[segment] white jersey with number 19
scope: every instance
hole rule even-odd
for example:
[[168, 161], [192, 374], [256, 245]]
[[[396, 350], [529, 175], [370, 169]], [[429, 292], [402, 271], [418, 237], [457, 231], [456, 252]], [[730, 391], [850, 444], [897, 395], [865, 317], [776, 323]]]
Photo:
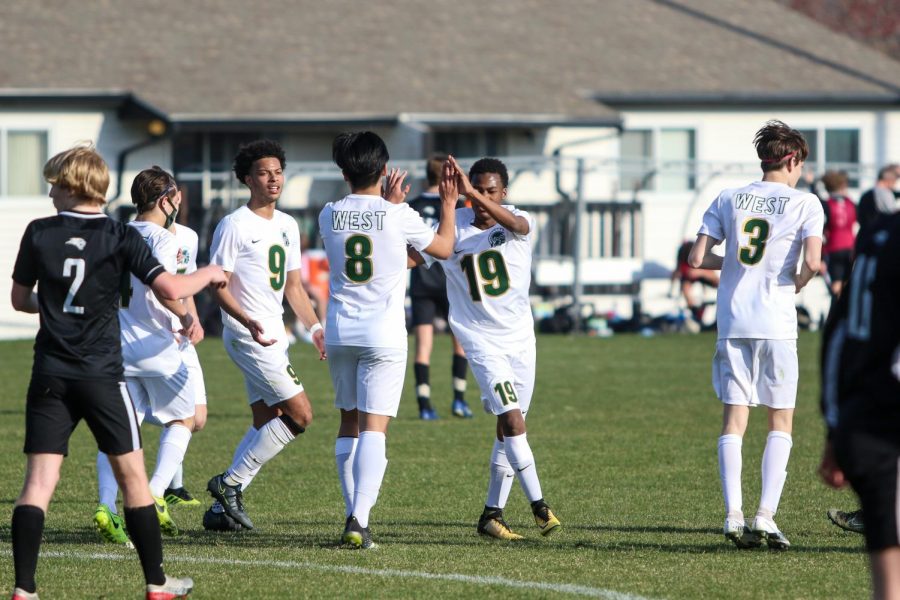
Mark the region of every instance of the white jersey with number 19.
[[[467, 355], [505, 353], [520, 349], [525, 344], [535, 344], [534, 325], [529, 299], [532, 259], [532, 244], [535, 221], [528, 213], [511, 206], [506, 206], [514, 215], [524, 217], [529, 221], [529, 233], [525, 235], [514, 234], [499, 224], [484, 230], [473, 226], [474, 212], [471, 208], [457, 209], [454, 253], [448, 259], [440, 261], [446, 274], [449, 305], [449, 324]], [[426, 264], [432, 264], [435, 259], [425, 256]]]
[[706, 212], [699, 233], [726, 242], [725, 254], [717, 296], [717, 318], [718, 338], [797, 339], [794, 276], [797, 270], [804, 240], [808, 237], [823, 237], [824, 213], [819, 200], [815, 195], [779, 183], [758, 181], [744, 187], [722, 191]]
[[378, 196], [351, 194], [340, 200], [326, 205], [319, 214], [319, 225], [330, 267], [330, 293], [325, 331], [326, 343], [331, 345], [407, 349], [404, 304], [407, 276], [407, 244], [421, 252], [432, 243], [435, 233], [408, 204], [393, 204]]

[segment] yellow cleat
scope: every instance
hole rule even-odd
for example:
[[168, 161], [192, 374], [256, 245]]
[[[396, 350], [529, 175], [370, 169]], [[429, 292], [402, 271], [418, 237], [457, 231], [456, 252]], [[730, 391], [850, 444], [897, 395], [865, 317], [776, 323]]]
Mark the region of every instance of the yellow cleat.
[[502, 511], [498, 510], [488, 513], [484, 513], [479, 520], [477, 530], [479, 534], [497, 539], [509, 541], [525, 539], [522, 536], [512, 532], [508, 525], [503, 518]]
[[532, 503], [532, 508], [535, 521], [539, 528], [542, 536], [547, 536], [560, 529], [561, 524], [557, 517], [553, 514], [548, 505], [541, 500]]
[[170, 536], [178, 536], [180, 533], [179, 529], [169, 513], [167, 503], [163, 498], [154, 496], [153, 499], [160, 525], [160, 529], [163, 534]]

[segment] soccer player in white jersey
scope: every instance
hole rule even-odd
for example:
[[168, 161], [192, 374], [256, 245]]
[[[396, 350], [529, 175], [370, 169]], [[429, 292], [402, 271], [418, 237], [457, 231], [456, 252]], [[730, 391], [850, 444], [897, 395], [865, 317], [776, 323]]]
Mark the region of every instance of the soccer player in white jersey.
[[[190, 297], [183, 301], [187, 310], [193, 317], [195, 325], [190, 338], [182, 337], [178, 340], [184, 364], [191, 373], [191, 380], [194, 387], [193, 395], [195, 409], [192, 432], [196, 433], [204, 428], [207, 420], [207, 396], [202, 369], [195, 346], [204, 338], [204, 331], [201, 325], [194, 298]], [[171, 217], [173, 222], [168, 229], [174, 235], [177, 247], [177, 274], [194, 273], [197, 269], [196, 259], [199, 246], [198, 235], [191, 228], [174, 222], [179, 207], [176, 206], [176, 214]], [[183, 480], [183, 462], [179, 467], [165, 492], [164, 498], [168, 505], [196, 506], [201, 503], [186, 490]]]
[[452, 248], [453, 212], [457, 198], [455, 190], [441, 189], [444, 215], [436, 234], [404, 200], [410, 186], [403, 186], [404, 173], [392, 171], [384, 191], [380, 182], [387, 173], [388, 151], [382, 139], [373, 132], [357, 132], [338, 135], [333, 144], [333, 156], [352, 192], [341, 200], [327, 204], [319, 214], [319, 226], [330, 266], [330, 294], [325, 332], [330, 371], [335, 390], [335, 406], [340, 410], [341, 422], [335, 446], [336, 463], [346, 507], [346, 520], [342, 541], [351, 547], [374, 548], [369, 529], [369, 514], [378, 497], [386, 466], [386, 431], [391, 418], [397, 414], [406, 369], [407, 349], [404, 303], [407, 275], [407, 246], [438, 257], [448, 257]]
[[[723, 190], [708, 208], [688, 259], [692, 268], [722, 269], [717, 298], [718, 339], [712, 369], [713, 388], [724, 405], [723, 427], [718, 442], [719, 469], [726, 511], [724, 535], [739, 548], [759, 547], [764, 539], [771, 549], [786, 549], [791, 545], [774, 521], [786, 477], [786, 469], [792, 445], [792, 422], [798, 382], [797, 324], [794, 294], [802, 289], [820, 269], [824, 213], [816, 195], [794, 189], [810, 149], [801, 133], [779, 121], [771, 121], [756, 132], [754, 142], [763, 173], [762, 179], [741, 188]], [[768, 408], [768, 435], [761, 466], [762, 484], [758, 511], [751, 527], [746, 526], [742, 510], [742, 439], [748, 423], [750, 408], [762, 404]], [[712, 253], [712, 248], [725, 241], [724, 257]]]
[[[497, 416], [497, 429], [490, 461], [489, 485], [484, 509], [477, 527], [479, 534], [505, 540], [522, 539], [505, 522], [503, 512], [514, 476], [518, 478], [542, 535], [549, 535], [560, 528], [560, 522], [544, 500], [532, 450], [528, 442], [525, 420], [533, 396], [536, 358], [536, 344], [533, 319], [528, 294], [531, 280], [532, 244], [535, 221], [527, 212], [502, 204], [507, 197], [508, 173], [505, 165], [495, 158], [482, 158], [473, 164], [467, 176], [452, 157], [450, 165], [461, 193], [472, 202], [472, 208], [457, 209], [453, 255], [441, 262], [447, 277], [450, 326], [463, 348], [480, 388], [484, 410]], [[418, 264], [423, 258], [410, 251], [411, 258]]]
[[[164, 426], [160, 441], [156, 467], [149, 483], [163, 533], [175, 536], [180, 532], [168, 512], [164, 496], [176, 470], [180, 467], [192, 435], [194, 408], [194, 376], [184, 365], [175, 332], [178, 327], [187, 338], [195, 334], [196, 320], [181, 301], [162, 300], [136, 278], [132, 277], [123, 292], [119, 316], [126, 385], [135, 407], [138, 425], [146, 418]], [[169, 273], [177, 273], [177, 247], [174, 236], [167, 230], [180, 202], [180, 197], [174, 178], [160, 167], [154, 167], [139, 172], [133, 183], [130, 194], [138, 212], [136, 220], [128, 224], [141, 234], [154, 256]], [[112, 542], [127, 543], [115, 509], [118, 489], [107, 455], [100, 452], [97, 461], [100, 502], [94, 516], [95, 525], [103, 537]], [[178, 325], [173, 326], [173, 314], [178, 317]]]
[[288, 359], [288, 341], [283, 322], [282, 302], [285, 297], [300, 321], [311, 333], [322, 360], [326, 358], [322, 328], [301, 282], [300, 228], [291, 216], [274, 208], [284, 186], [285, 155], [281, 146], [272, 140], [259, 140], [240, 147], [233, 164], [235, 177], [250, 189], [249, 202], [225, 217], [216, 228], [211, 245], [210, 262], [222, 267], [229, 279], [228, 286], [213, 293], [222, 310], [224, 345], [231, 358], [243, 373], [253, 422], [236, 449], [230, 468], [209, 480], [207, 489], [217, 502], [203, 518], [206, 529], [233, 529], [220, 510], [244, 528], [253, 529], [253, 524], [243, 507], [243, 492], [262, 467], [308, 427], [313, 419], [311, 405], [298, 376]]

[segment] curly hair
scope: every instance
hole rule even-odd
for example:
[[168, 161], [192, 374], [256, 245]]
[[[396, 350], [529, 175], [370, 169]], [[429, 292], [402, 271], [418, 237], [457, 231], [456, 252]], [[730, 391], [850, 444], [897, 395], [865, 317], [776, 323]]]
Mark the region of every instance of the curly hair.
[[286, 164], [285, 152], [280, 144], [273, 140], [263, 139], [251, 142], [240, 147], [234, 159], [233, 170], [238, 181], [246, 185], [245, 178], [250, 174], [253, 164], [259, 159], [272, 157], [278, 159], [283, 170]]
[[508, 187], [509, 177], [507, 169], [504, 163], [498, 159], [488, 157], [477, 160], [471, 167], [468, 175], [470, 180], [474, 179], [476, 175], [486, 174], [490, 173], [499, 175], [504, 188]]

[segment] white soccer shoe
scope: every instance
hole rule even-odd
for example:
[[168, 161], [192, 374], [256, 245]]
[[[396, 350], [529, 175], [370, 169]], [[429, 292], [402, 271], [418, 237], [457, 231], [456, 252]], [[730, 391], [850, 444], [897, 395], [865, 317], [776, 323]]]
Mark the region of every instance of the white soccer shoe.
[[751, 529], [754, 534], [758, 535], [761, 539], [765, 539], [769, 548], [775, 550], [787, 550], [790, 546], [790, 542], [778, 528], [774, 521], [763, 517], [757, 516], [754, 520], [753, 525]]
[[726, 518], [724, 526], [724, 532], [725, 538], [733, 542], [738, 549], [749, 549], [761, 547], [762, 542], [762, 538], [757, 534], [749, 529], [743, 520], [731, 519]]

